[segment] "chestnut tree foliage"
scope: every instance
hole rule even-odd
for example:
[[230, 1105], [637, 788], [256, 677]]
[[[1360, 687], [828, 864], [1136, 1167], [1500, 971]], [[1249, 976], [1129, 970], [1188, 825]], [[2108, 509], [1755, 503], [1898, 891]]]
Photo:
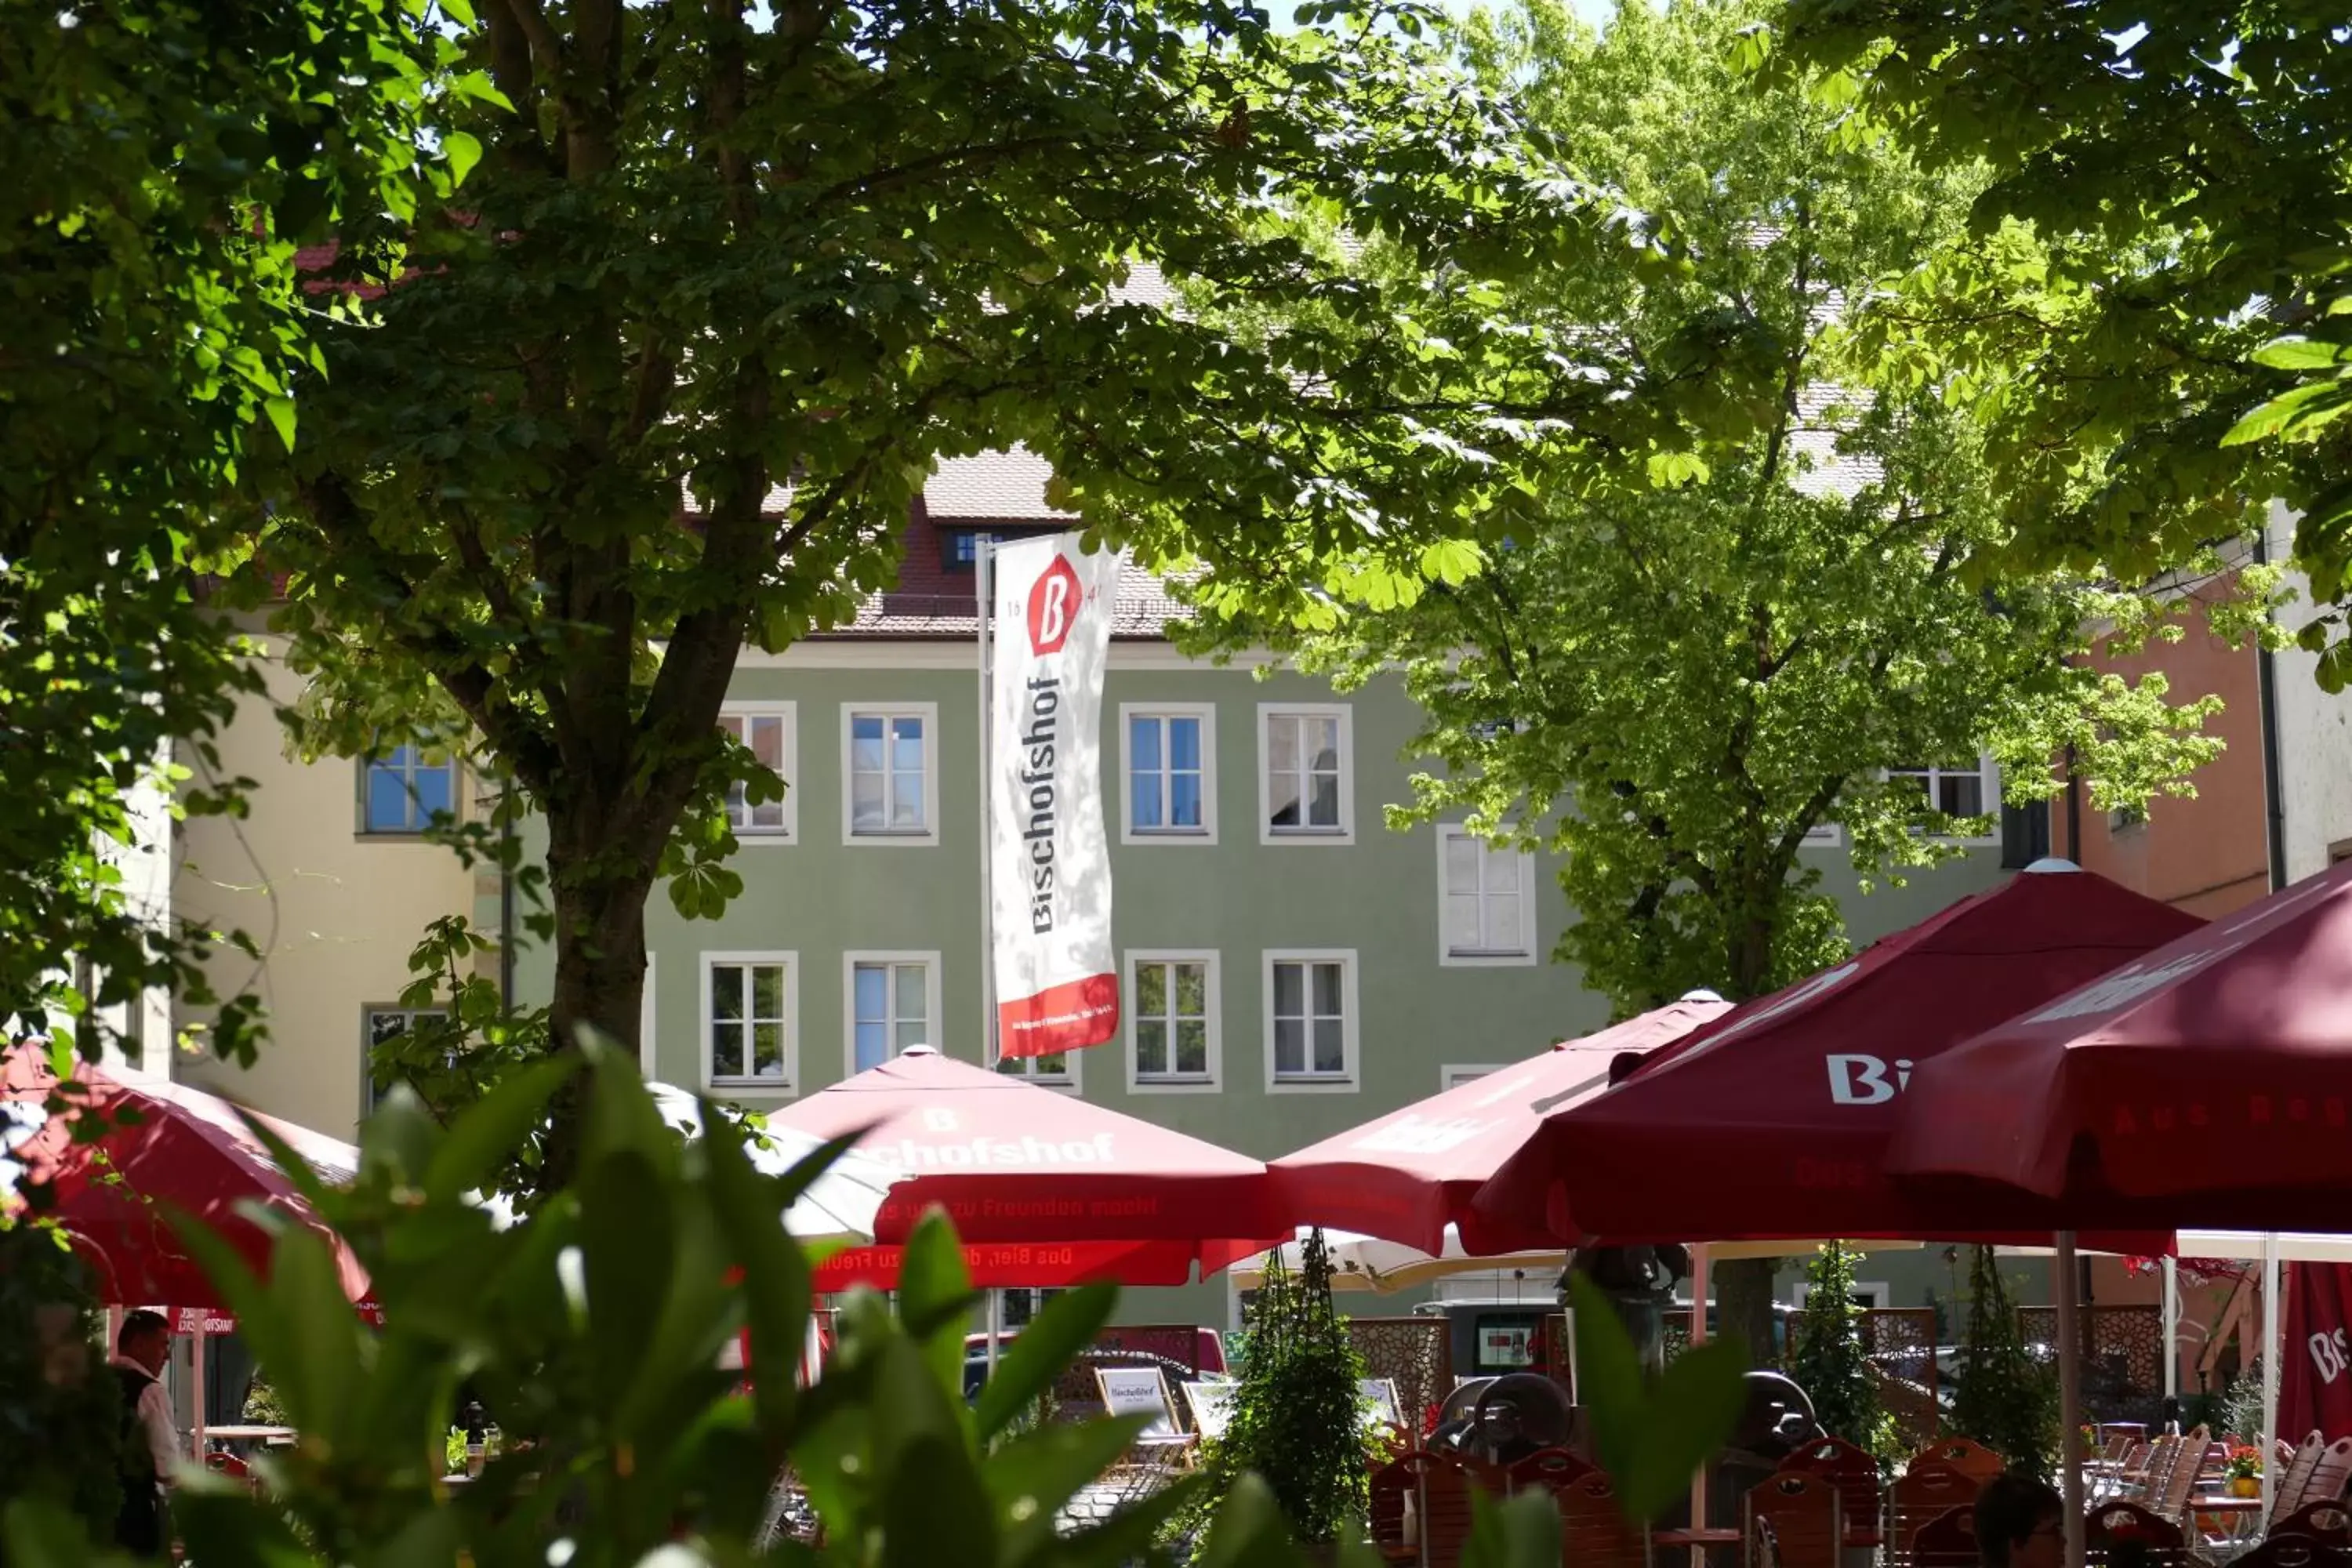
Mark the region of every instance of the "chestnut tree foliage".
[[2304, 635], [2331, 690], [2352, 679], [2343, 609], [2352, 589], [2352, 32], [2331, 0], [2193, 0], [2153, 7], [2123, 0], [2079, 0], [2030, 10], [1937, 0], [1794, 0], [1748, 43], [1748, 60], [1782, 73], [1809, 71], [1839, 120], [1891, 127], [1926, 161], [1989, 169], [1966, 226], [1906, 279], [1888, 314], [1921, 349], [1916, 363], [1987, 415], [2016, 555], [2144, 576], [2178, 565], [2214, 541], [2238, 537], [2272, 497], [2300, 512], [2294, 553], [2317, 604]]
[[[688, 913], [714, 913], [738, 888], [722, 805], [730, 784], [776, 788], [715, 725], [740, 646], [776, 648], [843, 621], [893, 576], [908, 508], [935, 458], [1022, 442], [1053, 461], [1058, 493], [1108, 542], [1245, 583], [1253, 605], [1285, 616], [1341, 581], [1413, 576], [1467, 512], [1526, 505], [1509, 477], [1592, 393], [1494, 319], [1491, 278], [1601, 242], [1584, 191], [1520, 147], [1512, 121], [1418, 43], [1416, 12], [1308, 5], [1298, 31], [1223, 0], [880, 4], [496, 0], [443, 23], [495, 88], [436, 97], [436, 145], [467, 177], [457, 200], [345, 229], [320, 289], [364, 307], [326, 331], [322, 371], [298, 389], [300, 443], [257, 554], [286, 584], [279, 622], [316, 679], [299, 718], [306, 745], [352, 752], [430, 727], [480, 752], [542, 819], [556, 968], [549, 1024], [560, 1043], [585, 1022], [634, 1042], [644, 973], [643, 904], [659, 879]], [[1409, 260], [1392, 281], [1366, 281], [1293, 239], [1276, 214], [1341, 210]], [[1213, 313], [1121, 302], [1120, 283], [1148, 261], [1203, 300], [1328, 316], [1270, 336], [1221, 331]], [[1459, 364], [1524, 361], [1507, 406]], [[1433, 368], [1422, 345], [1442, 336], [1458, 358]]]
[[[214, 935], [159, 921], [122, 874], [124, 849], [168, 837], [168, 823], [141, 820], [140, 798], [169, 799], [171, 746], [184, 741], [196, 773], [180, 797], [188, 811], [234, 809], [240, 782], [218, 775], [210, 739], [253, 678], [194, 592], [201, 573], [236, 538], [221, 503], [244, 471], [291, 433], [289, 383], [310, 354], [310, 309], [296, 287], [295, 242], [327, 226], [341, 207], [446, 178], [422, 157], [412, 127], [428, 77], [448, 61], [432, 32], [401, 25], [406, 0], [262, 0], [226, 6], [188, 0], [63, 1], [7, 8], [0, 31], [0, 1016], [26, 1034], [71, 1033], [94, 1059], [104, 1034], [96, 1014], [161, 987], [209, 1002], [200, 959]], [[251, 1005], [232, 999], [216, 1013], [220, 1048], [247, 1051]]]
[[1808, 840], [1827, 828], [1864, 876], [1895, 875], [1958, 853], [1954, 838], [1988, 832], [1998, 800], [1928, 792], [1915, 771], [1934, 763], [1972, 773], [1990, 751], [2017, 799], [2052, 791], [2051, 761], [2071, 746], [2101, 805], [2189, 789], [2185, 774], [2219, 748], [2200, 731], [2213, 700], [2173, 701], [2160, 675], [2132, 684], [2070, 662], [2102, 628], [2122, 642], [2165, 630], [2160, 604], [2051, 571], [2008, 567], [2009, 516], [1981, 424], [1916, 378], [1859, 324], [1884, 279], [1960, 229], [1976, 184], [1968, 171], [1929, 171], [1885, 140], [1854, 132], [1797, 81], [1758, 90], [1732, 58], [1761, 5], [1628, 2], [1601, 38], [1549, 0], [1472, 20], [1468, 45], [1484, 78], [1518, 81], [1530, 112], [1582, 169], [1617, 190], [1681, 263], [1641, 272], [1568, 255], [1521, 287], [1508, 307], [1571, 350], [1578, 368], [1643, 422], [1588, 426], [1619, 459], [1555, 468], [1539, 482], [1533, 513], [1496, 522], [1476, 570], [1393, 609], [1341, 615], [1295, 642], [1304, 659], [1351, 681], [1396, 668], [1428, 715], [1416, 748], [1434, 763], [1394, 820], [1464, 816], [1477, 833], [1559, 852], [1573, 921], [1559, 951], [1627, 1014], [1705, 985], [1738, 1000], [1771, 991], [1843, 956], [1842, 921]]

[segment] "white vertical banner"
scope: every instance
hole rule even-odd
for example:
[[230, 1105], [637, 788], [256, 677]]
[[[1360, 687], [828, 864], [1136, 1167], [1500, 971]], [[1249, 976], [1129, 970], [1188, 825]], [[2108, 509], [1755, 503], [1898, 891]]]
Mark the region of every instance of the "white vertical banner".
[[1111, 877], [1101, 793], [1100, 710], [1118, 565], [1115, 554], [1081, 552], [1078, 535], [1070, 533], [998, 544], [995, 548], [989, 745], [991, 931], [999, 1054], [1016, 1058], [1055, 1054], [1110, 1041], [1119, 1030], [1119, 987], [1111, 931]]

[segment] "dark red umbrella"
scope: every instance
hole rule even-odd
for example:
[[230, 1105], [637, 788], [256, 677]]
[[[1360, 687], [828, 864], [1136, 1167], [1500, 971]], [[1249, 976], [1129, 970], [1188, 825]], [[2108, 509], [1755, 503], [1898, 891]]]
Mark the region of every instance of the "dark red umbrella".
[[2285, 1346], [2276, 1435], [2291, 1443], [2315, 1429], [2331, 1442], [2352, 1435], [2352, 1266], [2331, 1262], [2301, 1261], [2287, 1265], [2284, 1342]]
[[1270, 1163], [1286, 1224], [1349, 1230], [1412, 1247], [1435, 1258], [1444, 1251], [1446, 1226], [1457, 1226], [1465, 1252], [1483, 1257], [1555, 1245], [1545, 1226], [1506, 1224], [1474, 1212], [1471, 1200], [1507, 1158], [1538, 1132], [1546, 1114], [1589, 1100], [1608, 1088], [1612, 1062], [1665, 1047], [1727, 1010], [1729, 1005], [1710, 993], [1700, 992], [1421, 1101]]
[[[2062, 862], [2045, 862], [1792, 987], [1744, 1005], [1650, 1058], [1611, 1092], [1554, 1115], [1479, 1195], [1475, 1207], [1502, 1226], [1547, 1226], [1557, 1237], [1636, 1241], [1769, 1239], [1793, 1237], [2043, 1240], [2068, 1222], [2047, 1203], [2014, 1194], [1915, 1194], [1888, 1180], [1884, 1159], [1903, 1102], [1930, 1062], [1985, 1027], [2057, 995], [2200, 925], [2195, 918]], [[2142, 1237], [2089, 1243], [2133, 1250], [2166, 1250], [2166, 1240]]]
[[2073, 1225], [2110, 1225], [2117, 1214], [2159, 1212], [2178, 1226], [2343, 1230], [2352, 1211], [2352, 862], [2151, 951], [2129, 964], [1998, 1024], [1914, 1073], [1890, 1165], [1910, 1178], [1990, 1183], [2058, 1203]]
[[[227, 1305], [187, 1251], [167, 1215], [175, 1211], [208, 1223], [262, 1278], [269, 1272], [271, 1237], [240, 1210], [256, 1203], [318, 1231], [331, 1247], [346, 1296], [357, 1302], [367, 1295], [366, 1275], [341, 1240], [312, 1211], [228, 1100], [164, 1080], [131, 1082], [79, 1064], [64, 1096], [77, 1110], [43, 1120], [40, 1128], [5, 1157], [24, 1167], [28, 1183], [52, 1184], [58, 1202], [49, 1213], [101, 1275], [100, 1292], [110, 1304], [215, 1308]], [[8, 1053], [0, 1078], [0, 1101], [28, 1122], [58, 1088], [42, 1045], [33, 1041]], [[333, 1183], [354, 1175], [358, 1157], [352, 1146], [274, 1119], [256, 1117]], [[77, 1142], [68, 1122], [72, 1116], [117, 1121], [127, 1111], [138, 1120], [91, 1142]]]
[[917, 1046], [881, 1065], [769, 1114], [769, 1122], [828, 1138], [863, 1132], [859, 1152], [908, 1174], [891, 1187], [876, 1217], [876, 1247], [843, 1257], [827, 1278], [895, 1278], [896, 1247], [931, 1206], [942, 1206], [954, 1222], [979, 1284], [1058, 1285], [1099, 1278], [1135, 1283], [1179, 1283], [1193, 1264], [1208, 1272], [1288, 1234], [1274, 1209], [1263, 1163], [1017, 1078], [994, 1073]]

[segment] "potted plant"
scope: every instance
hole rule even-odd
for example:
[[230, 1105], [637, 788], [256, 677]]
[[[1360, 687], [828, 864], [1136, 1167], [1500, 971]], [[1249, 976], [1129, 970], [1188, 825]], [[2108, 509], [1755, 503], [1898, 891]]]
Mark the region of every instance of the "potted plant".
[[2227, 1456], [2226, 1468], [2231, 1495], [2241, 1498], [2254, 1498], [2260, 1495], [2264, 1456], [2257, 1446], [2240, 1445], [2232, 1447]]

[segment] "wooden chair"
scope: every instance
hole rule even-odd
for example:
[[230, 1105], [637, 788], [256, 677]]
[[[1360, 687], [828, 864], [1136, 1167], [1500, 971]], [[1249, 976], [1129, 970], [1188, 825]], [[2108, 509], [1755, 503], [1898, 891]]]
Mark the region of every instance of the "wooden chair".
[[1922, 1459], [1914, 1462], [1894, 1486], [1890, 1513], [1890, 1555], [1895, 1568], [1902, 1568], [1911, 1561], [1912, 1538], [1921, 1527], [1955, 1509], [1972, 1508], [1983, 1479], [1938, 1461]]
[[2085, 1542], [2089, 1561], [2094, 1563], [2130, 1564], [2137, 1568], [2180, 1568], [2190, 1561], [2185, 1533], [2179, 1523], [2138, 1504], [2118, 1500], [2092, 1510], [2085, 1521]]
[[1481, 1491], [1499, 1499], [1507, 1489], [1504, 1477], [1497, 1469], [1476, 1460], [1423, 1451], [1409, 1455], [1397, 1463], [1416, 1465], [1417, 1560], [1422, 1568], [1457, 1568], [1471, 1533], [1474, 1515], [1473, 1493]]
[[1564, 1447], [1549, 1447], [1532, 1454], [1509, 1467], [1507, 1479], [1509, 1489], [1515, 1493], [1527, 1490], [1543, 1490], [1555, 1493], [1574, 1482], [1595, 1472], [1595, 1467]]
[[2320, 1432], [2313, 1430], [2276, 1470], [2277, 1479], [2273, 1487], [2270, 1517], [2274, 1521], [2294, 1512], [2300, 1508], [2311, 1477], [2326, 1449], [2326, 1440]]
[[1745, 1538], [1748, 1568], [1839, 1568], [1844, 1545], [1844, 1523], [1840, 1494], [1831, 1477], [1783, 1469], [1748, 1491], [1745, 1500]]
[[1161, 1367], [1156, 1366], [1097, 1366], [1093, 1373], [1107, 1413], [1112, 1416], [1141, 1415], [1150, 1418], [1122, 1462], [1113, 1468], [1131, 1492], [1147, 1492], [1164, 1483], [1174, 1473], [1193, 1468], [1200, 1435], [1182, 1428]]
[[2160, 1478], [2152, 1472], [2139, 1507], [2186, 1532], [2189, 1507], [2212, 1447], [2208, 1428], [2200, 1426], [2185, 1436], [2176, 1451], [2168, 1470]]
[[1910, 1551], [1913, 1568], [1977, 1568], [1980, 1560], [1976, 1538], [1972, 1507], [1956, 1507], [1920, 1526], [1913, 1536]]
[[2007, 1461], [1984, 1445], [1966, 1437], [1953, 1437], [1941, 1440], [1916, 1455], [1912, 1463], [1931, 1462], [1948, 1465], [1975, 1478], [1981, 1483], [2007, 1469]]
[[1563, 1568], [1646, 1568], [1648, 1554], [1642, 1532], [1624, 1520], [1607, 1476], [1596, 1470], [1559, 1489], [1554, 1494], [1560, 1512]]
[[2231, 1568], [2352, 1568], [2352, 1551], [2342, 1544], [2299, 1536], [2273, 1534], [2231, 1562]]
[[2282, 1517], [2275, 1514], [2267, 1538], [2294, 1537], [2352, 1548], [2352, 1514], [2340, 1500], [2327, 1500], [2310, 1502]]
[[1410, 1453], [1374, 1470], [1370, 1479], [1367, 1521], [1370, 1542], [1384, 1561], [1399, 1563], [1413, 1562], [1418, 1543], [1407, 1539], [1405, 1528], [1406, 1499], [1414, 1489], [1418, 1471], [1406, 1462], [1417, 1456]]
[[1847, 1548], [1859, 1550], [1877, 1547], [1883, 1538], [1883, 1496], [1879, 1466], [1875, 1458], [1853, 1444], [1827, 1436], [1809, 1443], [1784, 1459], [1780, 1469], [1820, 1476], [1831, 1482], [1840, 1495]]
[[2298, 1499], [2298, 1507], [2311, 1503], [2336, 1501], [2344, 1498], [2348, 1484], [2352, 1484], [2352, 1436], [2327, 1444], [2312, 1468]]
[[1236, 1384], [1230, 1382], [1214, 1383], [1201, 1381], [1181, 1384], [1181, 1393], [1192, 1419], [1192, 1429], [1202, 1440], [1213, 1440], [1223, 1433], [1231, 1419], [1231, 1402]]

